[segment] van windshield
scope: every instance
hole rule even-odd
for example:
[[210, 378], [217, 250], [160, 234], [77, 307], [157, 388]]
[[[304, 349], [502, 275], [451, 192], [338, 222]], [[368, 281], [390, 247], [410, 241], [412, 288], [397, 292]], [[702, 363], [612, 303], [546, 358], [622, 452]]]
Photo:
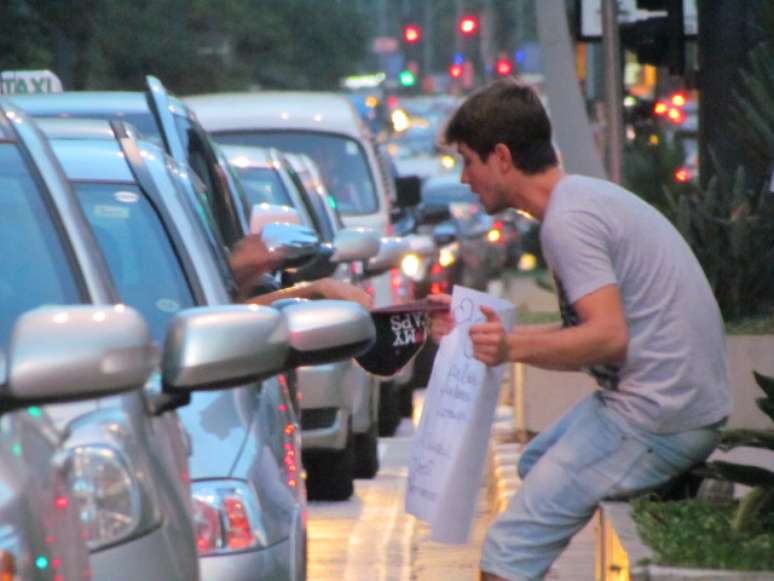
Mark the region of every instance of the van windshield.
[[345, 136], [302, 131], [258, 131], [253, 130], [222, 133], [213, 135], [218, 142], [225, 144], [272, 147], [288, 152], [306, 154], [318, 165], [327, 188], [334, 197], [339, 211], [344, 215], [362, 215], [377, 212], [379, 205], [374, 178], [369, 168], [365, 151], [356, 141]]

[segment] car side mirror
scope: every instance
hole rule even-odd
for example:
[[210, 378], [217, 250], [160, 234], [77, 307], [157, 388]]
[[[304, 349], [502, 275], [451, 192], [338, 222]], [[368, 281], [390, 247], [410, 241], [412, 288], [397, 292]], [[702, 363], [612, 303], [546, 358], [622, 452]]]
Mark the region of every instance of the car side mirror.
[[380, 241], [380, 246], [379, 253], [375, 256], [369, 259], [366, 265], [366, 274], [369, 276], [375, 276], [398, 266], [404, 254], [410, 251], [409, 244], [404, 238], [396, 237], [382, 237]]
[[25, 313], [18, 318], [12, 331], [8, 356], [4, 371], [0, 368], [0, 384], [4, 383], [0, 396], [4, 410], [32, 405], [94, 398], [142, 387], [158, 361], [158, 353], [151, 337], [146, 323], [137, 311], [124, 305], [100, 306], [55, 306], [38, 308]]
[[401, 208], [407, 208], [414, 207], [420, 204], [421, 200], [421, 179], [415, 175], [405, 176], [397, 177], [395, 181], [397, 200], [397, 205]]
[[336, 232], [333, 243], [335, 251], [332, 257], [333, 262], [351, 262], [368, 260], [378, 254], [380, 247], [380, 240], [378, 235], [373, 231], [362, 228], [344, 228]]
[[321, 252], [321, 243], [316, 233], [310, 229], [300, 225], [285, 223], [271, 223], [264, 226], [259, 234], [271, 253], [276, 253], [282, 257], [279, 269], [299, 269], [316, 259]]
[[288, 368], [311, 365], [320, 365], [356, 357], [369, 349], [375, 340], [375, 329], [370, 313], [356, 302], [335, 300], [316, 300], [310, 301], [298, 299], [279, 301], [273, 305], [279, 309], [285, 319], [289, 333], [290, 352], [286, 364]]
[[181, 311], [172, 319], [166, 336], [162, 359], [162, 380], [165, 392], [186, 392], [198, 390], [225, 388], [266, 378], [281, 372], [288, 354], [288, 331], [283, 316], [273, 308], [255, 305], [230, 305], [214, 307], [196, 307]]

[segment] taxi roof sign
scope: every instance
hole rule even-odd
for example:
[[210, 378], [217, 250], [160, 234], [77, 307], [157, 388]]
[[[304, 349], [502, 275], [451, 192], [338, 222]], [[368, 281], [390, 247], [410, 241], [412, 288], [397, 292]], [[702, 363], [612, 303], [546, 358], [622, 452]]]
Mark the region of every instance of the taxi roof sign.
[[50, 70], [23, 70], [19, 71], [4, 71], [0, 72], [0, 94], [25, 94], [58, 93], [63, 91], [63, 86], [58, 76]]

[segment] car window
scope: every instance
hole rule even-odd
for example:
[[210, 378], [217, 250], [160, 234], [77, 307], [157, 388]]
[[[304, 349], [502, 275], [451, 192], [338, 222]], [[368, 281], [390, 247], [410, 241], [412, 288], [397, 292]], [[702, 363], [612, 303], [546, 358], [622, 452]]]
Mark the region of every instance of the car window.
[[[218, 222], [222, 237], [230, 247], [243, 236], [230, 196], [233, 185], [229, 180], [227, 164], [224, 165], [223, 175], [220, 174], [217, 159], [217, 152], [211, 150], [209, 142], [205, 142], [206, 138], [191, 121], [186, 117], [174, 115], [178, 135], [186, 152], [187, 162], [196, 175], [201, 179], [207, 192], [207, 202]], [[243, 197], [240, 192], [236, 190], [235, 195], [243, 202]]]
[[184, 199], [183, 203], [187, 209], [191, 211], [193, 222], [199, 226], [206, 241], [226, 287], [232, 299], [236, 296], [238, 289], [228, 262], [228, 249], [224, 242], [217, 223], [212, 215], [211, 210], [207, 203], [207, 196], [203, 185], [196, 175], [189, 173], [186, 178], [179, 172], [172, 172], [173, 182], [178, 191]]
[[317, 164], [327, 187], [336, 200], [339, 211], [345, 215], [358, 215], [374, 213], [378, 210], [379, 203], [374, 178], [369, 168], [365, 151], [356, 141], [345, 136], [299, 131], [286, 132], [278, 131], [250, 131], [248, 132], [232, 132], [215, 134], [215, 139], [222, 143], [276, 148], [288, 152], [306, 154]]
[[0, 143], [0, 249], [3, 255], [0, 268], [0, 348], [6, 349], [14, 321], [25, 311], [47, 304], [70, 304], [83, 302], [75, 276], [40, 191], [15, 145], [8, 143]]
[[243, 167], [237, 166], [236, 170], [246, 194], [250, 207], [262, 203], [289, 206], [294, 206], [288, 192], [276, 170], [265, 167]]
[[115, 283], [124, 302], [135, 308], [146, 318], [152, 334], [157, 341], [162, 342], [170, 319], [179, 311], [195, 304], [192, 292], [170, 239], [153, 207], [136, 186], [128, 184], [94, 183], [74, 183], [79, 200], [107, 262]]
[[315, 205], [303, 181], [297, 172], [289, 164], [285, 164], [286, 170], [294, 187], [295, 187], [306, 212], [311, 218], [314, 224], [314, 228], [322, 240], [328, 242], [333, 241], [334, 233], [333, 227], [324, 208], [318, 205]]

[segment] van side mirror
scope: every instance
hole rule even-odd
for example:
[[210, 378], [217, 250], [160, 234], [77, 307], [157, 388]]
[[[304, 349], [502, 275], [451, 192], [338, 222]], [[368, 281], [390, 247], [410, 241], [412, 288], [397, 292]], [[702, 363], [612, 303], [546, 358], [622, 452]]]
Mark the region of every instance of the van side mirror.
[[415, 207], [421, 203], [421, 179], [415, 175], [410, 176], [402, 176], [395, 179], [396, 192], [397, 196], [397, 206], [401, 208], [406, 208]]

